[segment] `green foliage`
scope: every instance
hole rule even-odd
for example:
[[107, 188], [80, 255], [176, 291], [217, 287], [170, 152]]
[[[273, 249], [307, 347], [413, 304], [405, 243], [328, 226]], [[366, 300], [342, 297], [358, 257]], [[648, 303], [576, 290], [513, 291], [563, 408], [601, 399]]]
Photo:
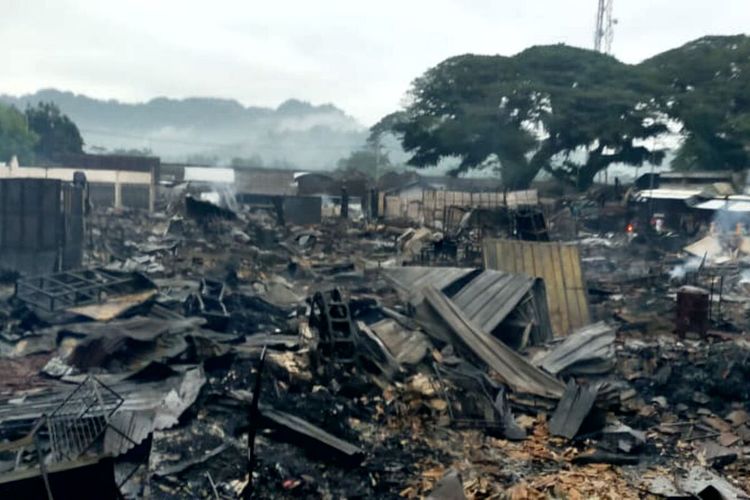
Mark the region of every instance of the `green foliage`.
[[406, 108], [387, 116], [371, 129], [371, 141], [388, 132], [395, 133], [410, 156], [409, 164], [419, 167], [432, 166], [445, 157], [459, 158], [458, 173], [479, 166], [498, 159], [504, 183], [511, 188], [526, 187], [542, 168], [561, 179], [585, 189], [597, 173], [614, 162], [641, 166], [644, 162], [661, 163], [665, 152], [644, 144], [666, 132], [669, 118], [684, 125], [685, 140], [674, 163], [685, 168], [743, 168], [749, 166], [747, 146], [750, 142], [750, 78], [744, 77], [750, 69], [750, 39], [743, 36], [704, 38], [635, 66], [627, 65], [608, 55], [561, 45], [530, 48], [512, 57], [465, 55], [451, 58], [431, 69], [412, 83]]
[[662, 53], [642, 63], [641, 67], [651, 70], [663, 88], [662, 97], [669, 114], [684, 125], [685, 139], [678, 151], [673, 166], [678, 169], [691, 170], [697, 169], [736, 170], [750, 167], [750, 159], [747, 148], [750, 144], [750, 38], [743, 35], [722, 37], [704, 37], [679, 48]]
[[392, 166], [388, 157], [382, 153], [378, 153], [374, 150], [362, 149], [364, 150], [353, 151], [348, 157], [340, 159], [337, 164], [337, 170], [342, 171], [358, 171], [364, 173], [373, 178], [377, 178], [384, 173], [392, 169]]
[[14, 107], [7, 106], [0, 104], [0, 161], [6, 162], [10, 160], [13, 156], [17, 156], [21, 163], [27, 163], [32, 159], [34, 146], [37, 141], [36, 135], [29, 130], [26, 119], [23, 114]]
[[78, 154], [83, 153], [83, 140], [77, 126], [68, 116], [61, 113], [59, 108], [53, 103], [40, 102], [37, 106], [27, 108], [25, 114], [30, 128], [39, 138], [33, 151], [41, 157], [52, 159], [63, 154]]

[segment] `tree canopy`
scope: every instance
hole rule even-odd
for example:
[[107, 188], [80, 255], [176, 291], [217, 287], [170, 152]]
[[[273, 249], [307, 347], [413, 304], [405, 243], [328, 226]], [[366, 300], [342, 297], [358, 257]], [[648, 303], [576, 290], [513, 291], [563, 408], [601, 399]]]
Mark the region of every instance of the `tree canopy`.
[[356, 171], [364, 173], [375, 179], [387, 171], [391, 170], [392, 166], [387, 155], [378, 153], [374, 150], [363, 149], [361, 150], [353, 151], [348, 157], [340, 159], [337, 163], [337, 170], [342, 171]]
[[38, 139], [36, 135], [30, 131], [25, 116], [19, 111], [15, 107], [7, 106], [0, 104], [0, 161], [9, 161], [11, 157], [17, 156], [21, 162], [26, 162], [30, 160], [33, 154], [33, 148]]
[[722, 37], [705, 37], [661, 54], [643, 62], [640, 66], [656, 75], [662, 88], [662, 93], [669, 115], [681, 122], [684, 128], [684, 141], [678, 150], [673, 166], [679, 169], [694, 169], [735, 170], [750, 167], [750, 157], [747, 149], [750, 144], [750, 38], [743, 35]]
[[29, 128], [39, 137], [34, 148], [35, 155], [49, 159], [53, 159], [60, 154], [78, 154], [83, 152], [83, 146], [84, 142], [77, 126], [68, 116], [63, 114], [54, 103], [39, 102], [37, 106], [28, 107], [25, 113]]
[[[720, 163], [734, 168], [747, 163], [743, 155], [750, 126], [746, 113], [748, 78], [736, 78], [738, 50], [730, 47], [747, 44], [747, 37], [741, 37], [730, 44], [710, 44], [711, 64], [701, 62], [706, 56], [688, 48], [677, 49], [635, 66], [625, 64], [608, 55], [561, 45], [530, 48], [512, 57], [467, 55], [449, 58], [412, 82], [405, 108], [382, 119], [371, 131], [371, 140], [386, 132], [395, 133], [410, 156], [409, 164], [419, 167], [430, 166], [447, 157], [458, 158], [457, 173], [495, 161], [499, 166], [504, 183], [510, 188], [525, 188], [542, 168], [559, 178], [584, 188], [590, 185], [597, 173], [614, 162], [640, 166], [645, 162], [660, 163], [666, 153], [652, 141], [668, 131], [667, 124], [671, 119], [683, 123], [686, 139], [678, 157], [693, 155], [692, 163], [705, 166], [708, 153], [725, 157]], [[717, 79], [714, 75], [720, 68], [726, 78]], [[701, 98], [704, 92], [710, 95], [708, 99]]]

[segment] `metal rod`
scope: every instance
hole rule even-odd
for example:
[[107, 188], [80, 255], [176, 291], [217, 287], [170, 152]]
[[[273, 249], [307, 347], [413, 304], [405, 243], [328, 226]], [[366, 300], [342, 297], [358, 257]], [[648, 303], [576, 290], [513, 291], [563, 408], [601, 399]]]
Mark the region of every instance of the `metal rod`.
[[34, 441], [38, 459], [40, 471], [44, 482], [47, 494], [48, 500], [54, 500], [49, 481], [46, 465], [44, 462], [44, 457], [41, 450], [39, 443], [39, 438], [35, 433], [34, 437]]
[[243, 499], [250, 500], [253, 494], [253, 473], [256, 461], [255, 448], [255, 439], [259, 422], [260, 414], [258, 410], [262, 378], [267, 348], [265, 344], [261, 353], [257, 370], [252, 399], [249, 412], [250, 426], [248, 436], [248, 482], [243, 492]]
[[206, 471], [206, 475], [208, 479], [213, 492], [214, 496], [217, 500], [221, 498], [220, 497], [215, 483], [209, 471]]

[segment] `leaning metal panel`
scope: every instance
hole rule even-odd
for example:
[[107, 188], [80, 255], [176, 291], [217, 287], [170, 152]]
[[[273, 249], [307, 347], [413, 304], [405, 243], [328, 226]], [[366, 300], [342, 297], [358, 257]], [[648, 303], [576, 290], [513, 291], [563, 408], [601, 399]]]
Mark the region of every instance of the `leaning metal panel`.
[[20, 279], [16, 283], [16, 298], [32, 305], [51, 312], [76, 306], [102, 302], [106, 299], [107, 295], [117, 287], [134, 282], [134, 278], [130, 276], [119, 276], [101, 269], [83, 269], [85, 270], [69, 271]]
[[121, 396], [94, 377], [89, 376], [78, 386], [71, 393], [51, 414], [46, 417], [46, 425], [49, 436], [51, 451], [51, 461], [56, 462], [73, 460], [90, 448], [104, 433], [108, 427], [110, 418], [122, 404], [124, 400]]

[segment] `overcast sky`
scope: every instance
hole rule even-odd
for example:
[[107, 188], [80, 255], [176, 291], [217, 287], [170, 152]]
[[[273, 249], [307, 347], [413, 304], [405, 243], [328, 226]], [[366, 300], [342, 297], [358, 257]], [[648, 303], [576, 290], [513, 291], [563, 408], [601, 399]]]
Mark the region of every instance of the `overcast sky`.
[[[234, 98], [246, 105], [274, 106], [291, 97], [319, 103], [332, 102], [368, 125], [397, 108], [412, 79], [447, 57], [468, 52], [511, 55], [532, 45], [562, 43], [584, 47], [592, 47], [596, 0], [303, 0], [0, 0], [0, 93], [20, 94], [50, 87], [101, 97], [135, 102], [163, 95], [172, 97], [211, 96]], [[612, 52], [621, 60], [633, 63], [706, 34], [738, 34], [750, 30], [750, 0], [614, 0], [616, 27]]]

